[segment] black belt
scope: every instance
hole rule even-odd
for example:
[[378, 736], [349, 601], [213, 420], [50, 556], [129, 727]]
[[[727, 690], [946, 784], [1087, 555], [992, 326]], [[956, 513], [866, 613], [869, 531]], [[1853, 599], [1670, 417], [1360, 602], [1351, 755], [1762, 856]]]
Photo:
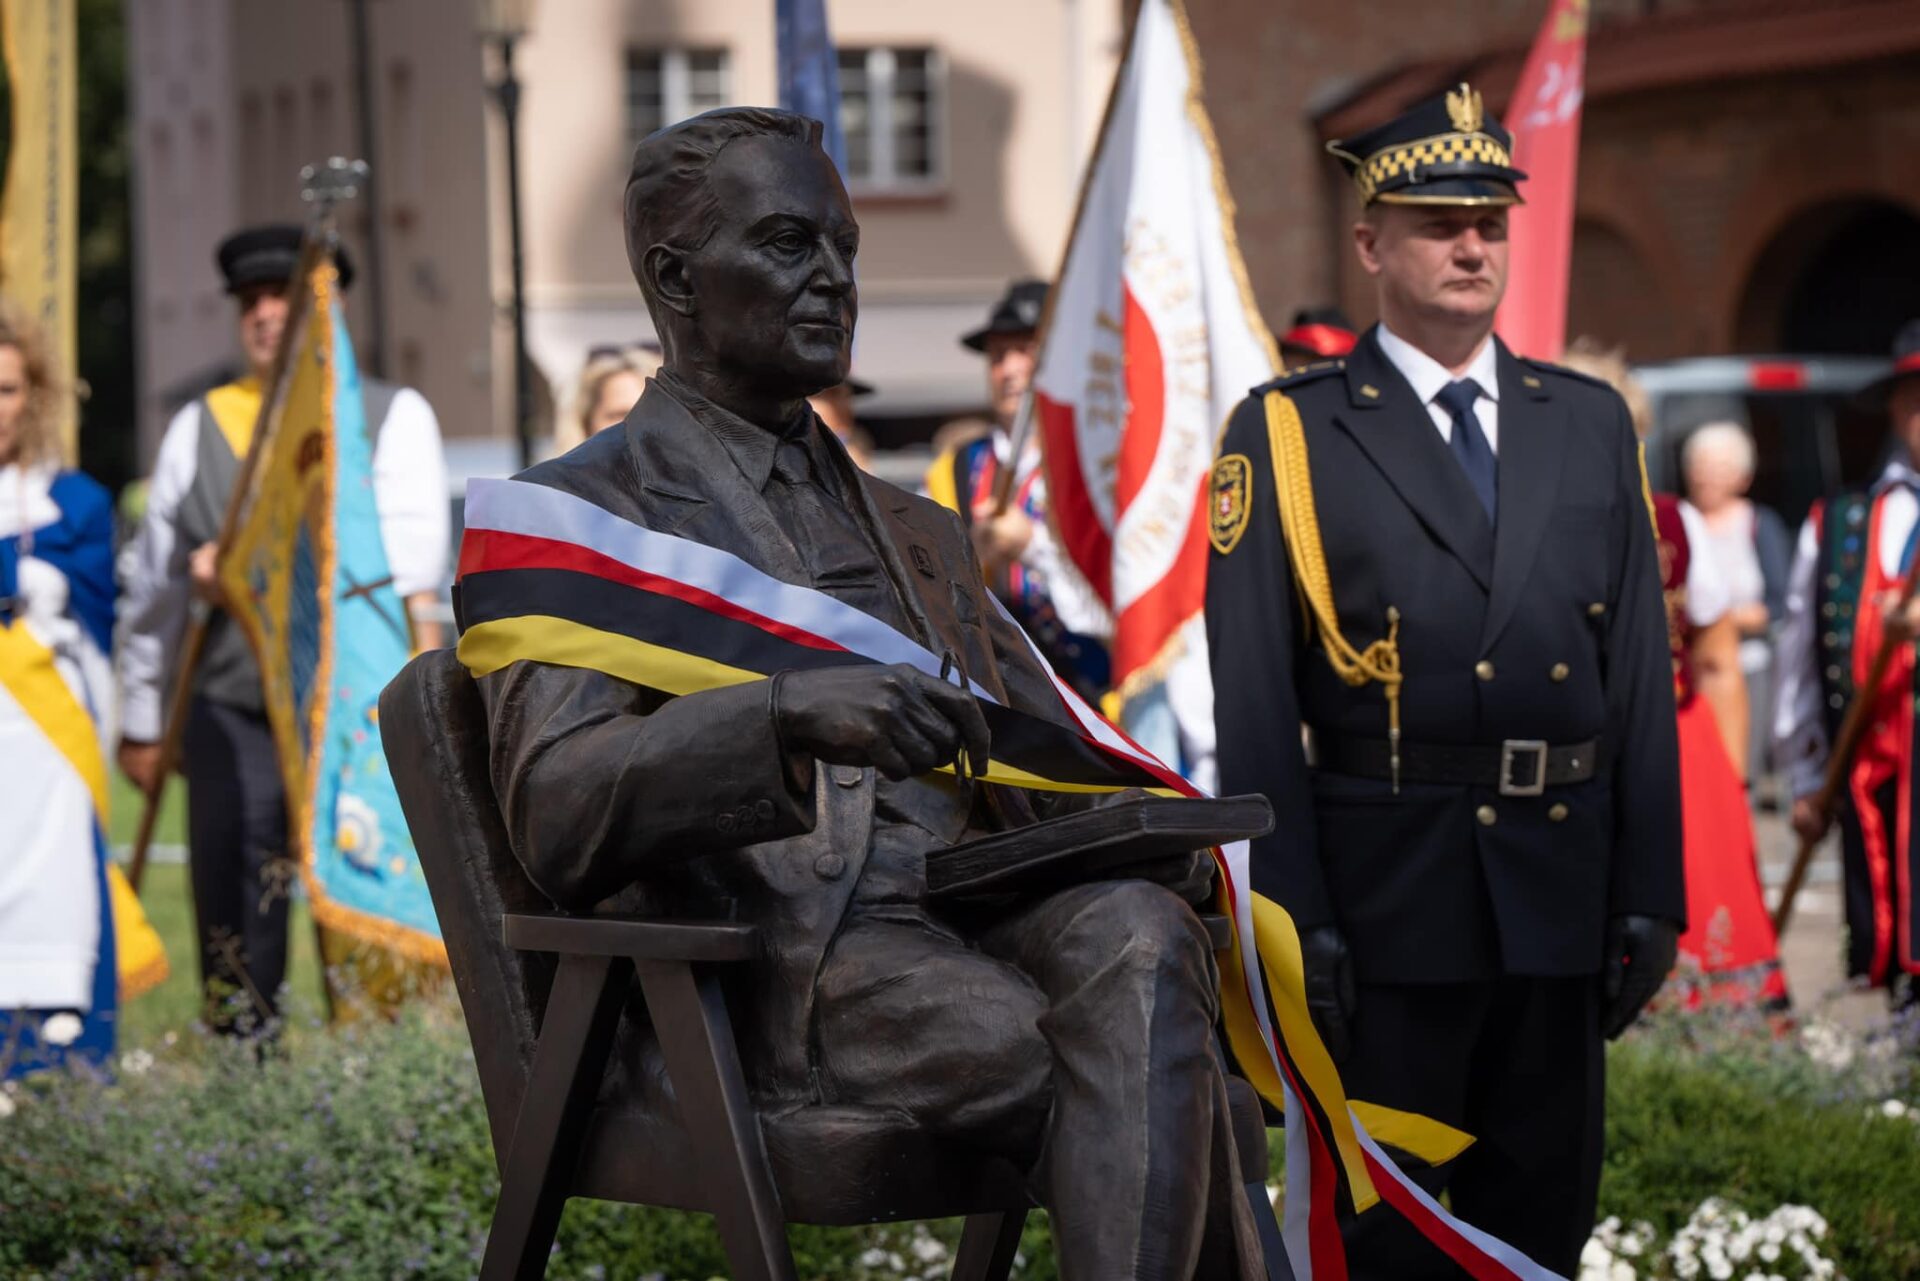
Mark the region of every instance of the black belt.
[[[1502, 796], [1540, 796], [1547, 787], [1583, 782], [1595, 777], [1599, 755], [1599, 740], [1552, 747], [1542, 740], [1505, 740], [1498, 744], [1422, 744], [1402, 742], [1398, 746], [1397, 778], [1399, 782], [1496, 787]], [[1390, 741], [1351, 737], [1309, 730], [1309, 758], [1314, 767], [1334, 773], [1386, 781], [1396, 779], [1395, 752]]]

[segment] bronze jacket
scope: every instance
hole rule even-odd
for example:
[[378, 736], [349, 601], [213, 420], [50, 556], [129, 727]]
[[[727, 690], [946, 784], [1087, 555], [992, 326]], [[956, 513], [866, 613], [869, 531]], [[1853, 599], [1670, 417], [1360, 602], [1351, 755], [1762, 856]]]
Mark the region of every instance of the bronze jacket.
[[[750, 1080], [763, 1100], [803, 1101], [811, 1095], [809, 1042], [815, 977], [862, 874], [874, 812], [874, 771], [783, 758], [773, 731], [764, 681], [670, 698], [601, 673], [521, 661], [479, 680], [489, 722], [492, 781], [513, 847], [533, 883], [562, 907], [738, 921], [758, 926], [765, 954], [729, 995]], [[813, 586], [794, 546], [726, 449], [673, 397], [652, 383], [623, 424], [517, 477], [578, 495], [625, 519], [731, 552], [781, 581]], [[937, 654], [952, 649], [972, 679], [1010, 705], [1062, 718], [1059, 699], [1018, 632], [993, 609], [964, 531], [954, 513], [857, 471], [834, 440], [815, 423], [845, 493], [857, 495], [920, 642]], [[994, 829], [1030, 821], [1048, 798], [992, 787], [992, 804], [974, 807], [974, 822]]]

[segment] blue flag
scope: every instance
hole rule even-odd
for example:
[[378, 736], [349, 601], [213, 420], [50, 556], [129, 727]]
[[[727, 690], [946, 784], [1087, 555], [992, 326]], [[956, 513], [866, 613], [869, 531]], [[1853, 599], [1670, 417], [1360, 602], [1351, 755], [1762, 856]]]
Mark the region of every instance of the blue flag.
[[825, 13], [825, 0], [776, 0], [776, 18], [779, 104], [784, 108], [819, 120], [824, 124], [822, 146], [846, 180], [846, 145], [841, 124], [837, 55]]

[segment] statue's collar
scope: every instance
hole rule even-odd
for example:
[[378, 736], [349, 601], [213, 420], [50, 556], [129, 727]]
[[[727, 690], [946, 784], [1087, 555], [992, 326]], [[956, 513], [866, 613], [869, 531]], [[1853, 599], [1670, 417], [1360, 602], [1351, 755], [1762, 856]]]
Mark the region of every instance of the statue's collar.
[[773, 468], [775, 451], [782, 439], [805, 433], [811, 413], [804, 400], [795, 418], [778, 429], [766, 427], [745, 419], [694, 389], [688, 381], [668, 369], [661, 369], [651, 380], [681, 405], [721, 443], [756, 492], [763, 492]]

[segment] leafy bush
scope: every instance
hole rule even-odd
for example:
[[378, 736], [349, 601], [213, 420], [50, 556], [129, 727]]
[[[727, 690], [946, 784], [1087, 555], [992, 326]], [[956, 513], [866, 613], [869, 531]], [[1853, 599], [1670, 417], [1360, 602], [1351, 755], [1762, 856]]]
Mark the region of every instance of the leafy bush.
[[[123, 1054], [116, 1080], [39, 1079], [0, 1096], [0, 1275], [50, 1278], [231, 1276], [305, 1278], [472, 1277], [498, 1186], [472, 1057], [457, 1009], [444, 999], [419, 1001], [397, 1022], [302, 1034], [287, 1052], [259, 1061], [243, 1048], [190, 1033]], [[1855, 1042], [1841, 1067], [1821, 1066], [1791, 1038], [1694, 1019], [1670, 1019], [1614, 1048], [1611, 1061], [1609, 1143], [1601, 1212], [1671, 1242], [1714, 1196], [1762, 1221], [1780, 1205], [1808, 1205], [1831, 1225], [1819, 1248], [1852, 1281], [1920, 1276], [1920, 1126], [1901, 1113], [1914, 1098], [1909, 1056]], [[564, 1215], [549, 1277], [701, 1281], [727, 1273], [711, 1224], [702, 1216], [575, 1200]], [[802, 1277], [887, 1281], [948, 1275], [957, 1222], [844, 1230], [796, 1227], [789, 1230]], [[1023, 1247], [1022, 1281], [1054, 1281], [1044, 1215], [1033, 1215]]]

